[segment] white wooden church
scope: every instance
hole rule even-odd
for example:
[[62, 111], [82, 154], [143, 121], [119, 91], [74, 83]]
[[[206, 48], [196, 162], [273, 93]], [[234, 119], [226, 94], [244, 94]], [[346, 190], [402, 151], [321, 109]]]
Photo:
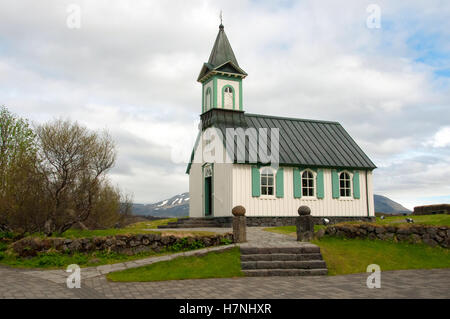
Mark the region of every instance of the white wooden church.
[[[372, 172], [376, 167], [339, 123], [335, 122], [280, 117], [246, 113], [244, 107], [243, 80], [248, 75], [239, 65], [221, 23], [209, 60], [201, 69], [198, 80], [202, 85], [202, 104], [201, 125], [188, 167], [190, 200], [189, 217], [221, 217], [232, 216], [231, 211], [234, 206], [241, 205], [246, 208], [246, 217], [270, 217], [297, 216], [297, 209], [302, 205], [310, 206], [313, 216], [360, 217], [374, 217], [374, 206], [372, 186]], [[210, 127], [222, 132], [224, 137], [228, 127], [258, 128], [279, 128], [279, 162], [277, 168], [258, 161], [248, 161], [248, 153], [243, 161], [239, 161], [233, 154], [230, 161], [222, 161], [208, 162], [203, 159], [202, 152], [205, 142], [202, 138], [202, 133]], [[249, 145], [244, 150], [249, 153]], [[230, 155], [224, 150], [225, 157]]]

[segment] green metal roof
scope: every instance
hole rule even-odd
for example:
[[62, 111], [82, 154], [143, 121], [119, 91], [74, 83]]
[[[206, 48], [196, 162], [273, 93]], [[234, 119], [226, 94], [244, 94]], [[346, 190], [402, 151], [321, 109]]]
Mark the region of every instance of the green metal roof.
[[[279, 164], [286, 166], [321, 167], [334, 168], [372, 169], [377, 168], [374, 164], [338, 122], [323, 121], [262, 115], [245, 113], [241, 111], [218, 109], [213, 109], [201, 115], [202, 130], [211, 127], [217, 127], [226, 138], [226, 128], [236, 128], [241, 127], [245, 129], [250, 127], [257, 128], [279, 128]], [[245, 159], [248, 164], [249, 145], [245, 144]], [[268, 136], [269, 151], [270, 153], [270, 132]], [[187, 173], [189, 173], [191, 163], [188, 164]], [[234, 158], [234, 162], [237, 163], [237, 154]], [[190, 157], [192, 162], [194, 154]], [[235, 138], [235, 148], [237, 143]]]

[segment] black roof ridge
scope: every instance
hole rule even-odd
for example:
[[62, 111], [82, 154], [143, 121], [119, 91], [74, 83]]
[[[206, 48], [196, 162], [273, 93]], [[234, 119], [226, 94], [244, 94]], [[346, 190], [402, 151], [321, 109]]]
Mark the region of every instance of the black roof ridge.
[[277, 116], [261, 114], [249, 113], [245, 112], [244, 115], [247, 116], [247, 115], [250, 116], [268, 118], [272, 118], [276, 119], [289, 120], [307, 122], [311, 122], [329, 124], [336, 124], [341, 125], [339, 122], [335, 121], [318, 120], [310, 119], [297, 118], [289, 117]]

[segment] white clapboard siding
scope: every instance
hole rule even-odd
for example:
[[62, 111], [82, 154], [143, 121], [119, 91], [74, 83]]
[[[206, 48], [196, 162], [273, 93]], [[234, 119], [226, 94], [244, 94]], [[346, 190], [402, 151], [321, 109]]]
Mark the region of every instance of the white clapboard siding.
[[189, 217], [203, 217], [203, 207], [202, 203], [203, 193], [202, 168], [202, 165], [198, 163], [192, 163], [189, 176]]
[[[246, 207], [246, 216], [298, 216], [297, 211], [299, 206], [306, 205], [310, 207], [313, 215], [318, 216], [374, 216], [372, 186], [372, 176], [371, 172], [367, 172], [369, 191], [369, 203], [366, 201], [366, 171], [359, 171], [360, 179], [360, 199], [332, 199], [331, 169], [324, 169], [324, 199], [298, 199], [293, 197], [293, 169], [288, 167], [284, 168], [284, 197], [268, 199], [260, 197], [252, 197], [252, 190], [251, 165], [235, 165], [233, 167], [232, 207], [239, 205]], [[369, 214], [368, 213], [368, 205], [369, 204]]]
[[230, 216], [232, 208], [232, 178], [233, 164], [229, 164], [215, 163], [213, 171], [213, 185], [214, 183], [213, 192], [213, 214], [215, 217], [226, 216]]

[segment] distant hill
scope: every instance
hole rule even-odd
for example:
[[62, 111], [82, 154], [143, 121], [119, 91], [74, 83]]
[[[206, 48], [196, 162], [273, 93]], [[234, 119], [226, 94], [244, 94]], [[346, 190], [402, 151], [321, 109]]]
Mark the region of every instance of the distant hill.
[[[161, 217], [184, 217], [189, 215], [189, 193], [186, 192], [152, 204], [133, 204], [132, 210], [135, 215], [139, 215]], [[375, 208], [375, 212], [380, 212], [388, 214], [401, 214], [405, 213], [409, 214], [412, 212], [400, 204], [382, 195], [374, 195]]]
[[400, 204], [384, 196], [375, 194], [374, 196], [375, 212], [379, 213], [392, 214], [405, 214], [403, 213], [409, 214], [413, 212]]
[[168, 199], [151, 204], [133, 204], [132, 210], [135, 215], [140, 215], [162, 217], [184, 217], [189, 215], [189, 193], [186, 192], [172, 197]]

